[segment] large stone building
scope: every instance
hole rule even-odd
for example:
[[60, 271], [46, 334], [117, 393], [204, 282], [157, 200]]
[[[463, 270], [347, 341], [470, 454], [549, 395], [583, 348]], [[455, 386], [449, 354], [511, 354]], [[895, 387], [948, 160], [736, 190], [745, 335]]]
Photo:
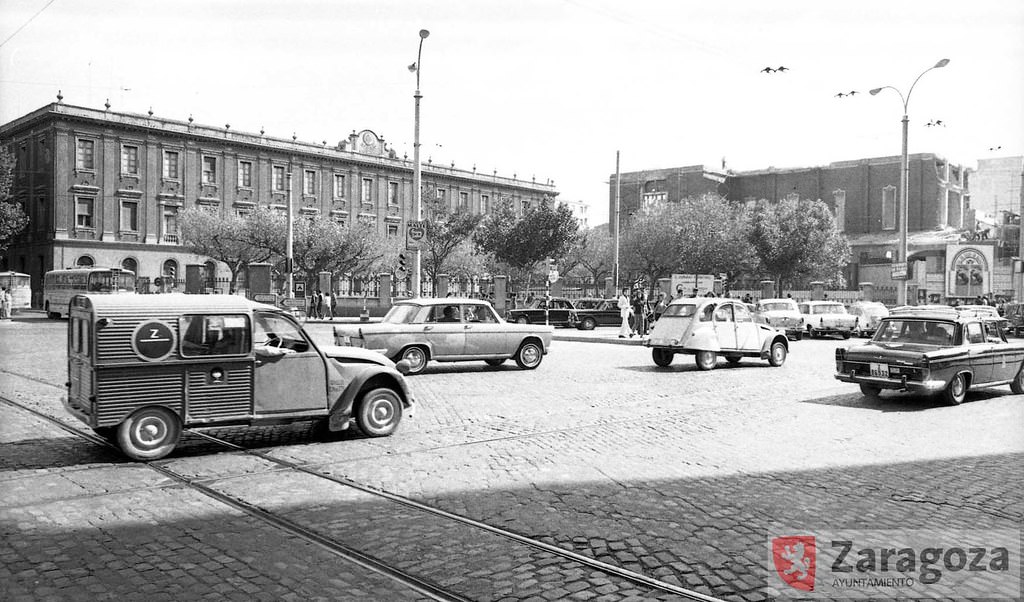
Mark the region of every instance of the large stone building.
[[[224, 275], [226, 269], [180, 247], [178, 213], [189, 207], [202, 206], [225, 215], [250, 211], [258, 206], [286, 210], [290, 184], [295, 215], [325, 215], [347, 225], [360, 218], [374, 222], [381, 233], [404, 237], [406, 223], [411, 219], [413, 195], [413, 160], [395, 155], [382, 138], [369, 130], [354, 133], [336, 146], [235, 131], [228, 126], [215, 127], [145, 115], [89, 109], [62, 103], [52, 103], [0, 127], [0, 141], [16, 155], [13, 194], [30, 218], [29, 226], [2, 260], [0, 267], [30, 274], [34, 291], [40, 291], [43, 274], [50, 269], [78, 265], [121, 266], [135, 271], [143, 280], [164, 276], [182, 282], [187, 264], [204, 264]], [[488, 213], [503, 203], [511, 202], [518, 214], [532, 205], [554, 199], [558, 195], [552, 183], [528, 181], [426, 162], [422, 166], [424, 188], [454, 210]]]
[[[898, 283], [891, 279], [893, 257], [898, 257], [900, 156], [834, 162], [822, 167], [753, 170], [738, 172], [711, 169], [701, 166], [641, 171], [621, 174], [618, 192], [620, 214], [624, 228], [628, 227], [628, 216], [648, 203], [667, 202], [713, 193], [735, 202], [795, 198], [822, 200], [833, 210], [839, 229], [847, 235], [853, 250], [846, 276], [851, 288], [863, 281], [870, 281], [880, 290], [893, 292]], [[911, 273], [907, 298], [935, 302], [987, 294], [1019, 297], [1020, 275], [1014, 271], [1019, 239], [1020, 186], [1001, 189], [1007, 210], [1017, 213], [1003, 216], [989, 232], [977, 226], [971, 201], [973, 171], [929, 152], [909, 155], [908, 244]], [[615, 215], [616, 181], [614, 173], [610, 179], [609, 201], [610, 215]], [[971, 274], [966, 285], [961, 284], [965, 270]]]

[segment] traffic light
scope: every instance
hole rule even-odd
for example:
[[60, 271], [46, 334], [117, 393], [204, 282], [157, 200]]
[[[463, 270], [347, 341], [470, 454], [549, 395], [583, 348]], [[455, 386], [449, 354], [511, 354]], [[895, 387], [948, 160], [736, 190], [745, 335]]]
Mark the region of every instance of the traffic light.
[[404, 274], [408, 271], [407, 258], [403, 252], [398, 255], [398, 266], [397, 270], [400, 274]]

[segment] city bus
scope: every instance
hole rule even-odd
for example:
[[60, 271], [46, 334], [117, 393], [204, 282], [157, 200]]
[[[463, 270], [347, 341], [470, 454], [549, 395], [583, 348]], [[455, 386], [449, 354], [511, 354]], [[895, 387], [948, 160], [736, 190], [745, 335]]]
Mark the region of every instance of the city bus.
[[17, 310], [29, 309], [31, 306], [31, 277], [27, 274], [11, 271], [0, 272], [0, 287], [6, 288], [12, 297], [12, 304], [11, 306], [12, 314]]
[[78, 267], [48, 271], [44, 276], [43, 307], [50, 319], [58, 319], [69, 315], [69, 308], [72, 297], [78, 294], [135, 294], [136, 275], [131, 271], [114, 267]]

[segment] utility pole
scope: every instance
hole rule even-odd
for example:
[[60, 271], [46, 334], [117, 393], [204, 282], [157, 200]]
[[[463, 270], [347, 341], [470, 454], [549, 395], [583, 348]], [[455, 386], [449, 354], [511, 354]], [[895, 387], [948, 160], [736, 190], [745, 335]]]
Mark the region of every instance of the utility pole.
[[615, 205], [614, 210], [614, 255], [613, 278], [614, 292], [617, 293], [619, 289], [619, 279], [620, 231], [620, 215], [621, 193], [620, 170], [620, 151], [616, 151]]

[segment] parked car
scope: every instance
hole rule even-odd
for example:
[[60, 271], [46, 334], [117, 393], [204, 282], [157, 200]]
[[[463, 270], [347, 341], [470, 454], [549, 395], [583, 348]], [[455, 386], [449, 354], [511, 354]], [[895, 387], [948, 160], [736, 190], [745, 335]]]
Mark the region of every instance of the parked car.
[[547, 324], [555, 326], [574, 327], [579, 321], [574, 304], [569, 299], [562, 297], [550, 297], [550, 302], [543, 297], [532, 300], [525, 308], [508, 310], [506, 315], [509, 322], [516, 322], [522, 324]]
[[885, 389], [941, 395], [947, 403], [955, 405], [963, 402], [969, 389], [1009, 384], [1014, 393], [1024, 393], [1024, 343], [1009, 343], [993, 322], [949, 308], [923, 310], [917, 309], [895, 310], [881, 322], [871, 341], [836, 351], [836, 380], [858, 384], [864, 396], [876, 397]]
[[582, 298], [574, 301], [578, 321], [577, 328], [583, 330], [592, 330], [598, 326], [618, 326], [622, 323], [616, 299]]
[[1008, 302], [1003, 305], [1003, 311], [1002, 315], [1007, 321], [1007, 333], [1012, 332], [1019, 337], [1024, 329], [1024, 303], [1016, 302]]
[[669, 365], [676, 353], [694, 355], [699, 370], [711, 370], [716, 366], [719, 355], [724, 356], [729, 363], [736, 364], [744, 357], [767, 359], [772, 367], [784, 365], [788, 352], [788, 339], [783, 331], [755, 322], [746, 304], [736, 300], [698, 297], [673, 300], [653, 327], [644, 345], [652, 348], [652, 356], [655, 364], [663, 367]]
[[553, 328], [549, 326], [509, 323], [501, 319], [489, 302], [478, 299], [452, 298], [415, 298], [396, 302], [380, 323], [338, 325], [334, 327], [334, 338], [337, 345], [361, 347], [379, 352], [395, 361], [405, 360], [410, 375], [422, 372], [430, 361], [448, 362], [484, 360], [490, 366], [497, 366], [512, 358], [521, 369], [535, 369], [540, 365], [551, 344]]
[[368, 436], [387, 436], [396, 430], [404, 413], [412, 414], [414, 401], [402, 373], [407, 367], [371, 351], [317, 344], [288, 312], [234, 295], [89, 295], [72, 297], [68, 330], [68, 390], [63, 404], [70, 413], [105, 438], [116, 442], [126, 455], [137, 460], [156, 460], [173, 452], [184, 429], [193, 427], [266, 425], [298, 421], [318, 421], [333, 431], [348, 429], [353, 422]]
[[836, 333], [846, 339], [850, 337], [854, 330], [858, 319], [849, 313], [841, 302], [818, 300], [797, 303], [803, 318], [807, 334], [812, 337], [819, 337]]
[[788, 336], [798, 340], [802, 339], [804, 332], [804, 321], [796, 302], [790, 298], [772, 298], [759, 300], [754, 307], [754, 316], [756, 321], [785, 331]]
[[854, 330], [854, 335], [859, 337], [872, 336], [876, 330], [882, 318], [888, 316], [890, 312], [886, 306], [880, 302], [866, 301], [859, 301], [852, 304], [849, 308], [849, 312], [858, 318]]
[[1006, 332], [1009, 327], [1009, 320], [1003, 316], [1000, 315], [996, 307], [985, 305], [961, 305], [956, 307], [956, 310], [965, 315], [970, 315], [985, 319], [996, 323], [1002, 332]]

